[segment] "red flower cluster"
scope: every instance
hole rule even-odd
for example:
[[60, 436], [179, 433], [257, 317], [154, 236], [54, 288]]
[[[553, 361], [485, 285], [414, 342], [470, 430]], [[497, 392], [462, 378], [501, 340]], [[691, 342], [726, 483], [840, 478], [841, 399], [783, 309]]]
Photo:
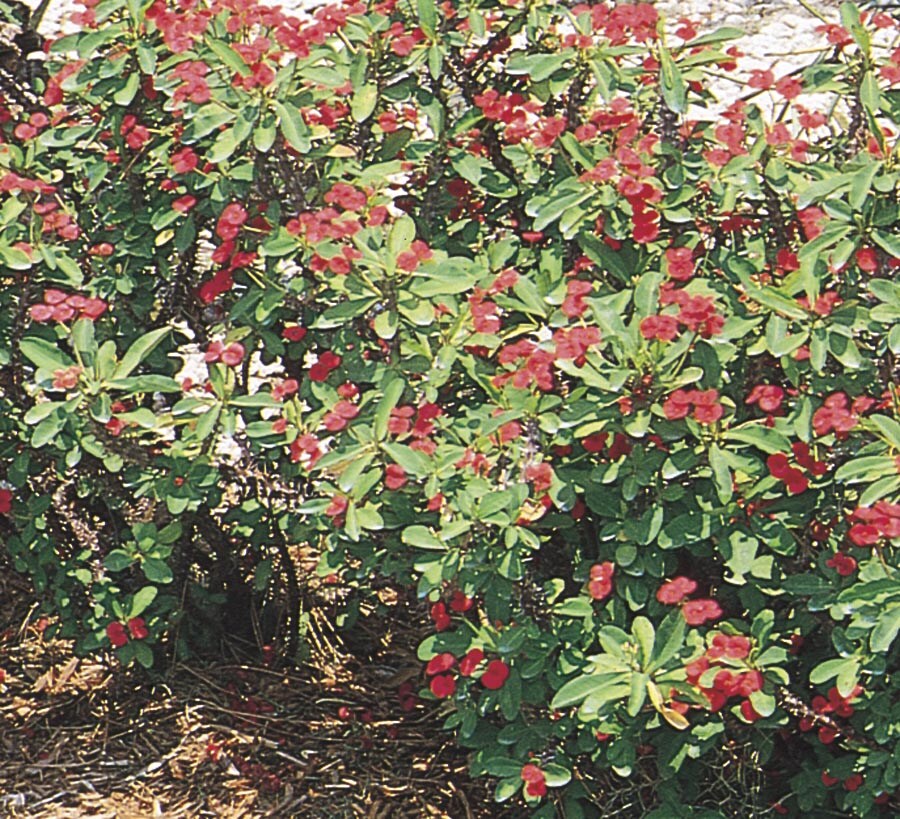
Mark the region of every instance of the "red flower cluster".
[[433, 257], [433, 252], [425, 243], [420, 240], [414, 240], [411, 245], [410, 248], [398, 254], [396, 261], [397, 267], [401, 270], [408, 272], [414, 272], [421, 262], [427, 261]]
[[596, 600], [602, 600], [609, 596], [612, 592], [613, 586], [613, 578], [615, 567], [614, 563], [608, 561], [603, 563], [591, 566], [588, 585], [588, 590], [591, 597]]
[[342, 357], [330, 351], [326, 351], [318, 355], [316, 363], [311, 366], [309, 370], [309, 377], [312, 381], [321, 382], [325, 382], [332, 371], [339, 367], [342, 362]]
[[719, 420], [725, 411], [720, 402], [717, 389], [699, 390], [689, 390], [678, 389], [667, 398], [662, 407], [665, 417], [669, 420], [676, 420], [688, 417], [693, 407], [693, 417], [698, 423], [711, 424]]
[[75, 319], [81, 318], [93, 321], [101, 316], [107, 309], [107, 303], [99, 298], [89, 298], [78, 294], [68, 295], [61, 291], [54, 289], [45, 290], [43, 303], [33, 305], [30, 309], [30, 315], [33, 320], [41, 323], [51, 321], [62, 323]]
[[826, 435], [833, 431], [839, 439], [845, 437], [857, 424], [859, 420], [858, 413], [863, 412], [873, 404], [872, 400], [864, 396], [858, 397], [850, 406], [848, 396], [842, 392], [837, 392], [827, 397], [822, 407], [818, 408], [813, 415], [812, 426], [817, 435], [822, 436]]
[[54, 371], [53, 377], [52, 388], [60, 390], [68, 390], [73, 389], [77, 386], [80, 376], [83, 371], [82, 367], [76, 365], [67, 368]]
[[[709, 702], [710, 711], [719, 712], [732, 697], [743, 697], [747, 702], [747, 706], [741, 705], [742, 715], [749, 721], [754, 721], [760, 717], [749, 703], [749, 698], [752, 693], [762, 689], [764, 681], [761, 672], [755, 669], [736, 671], [716, 665], [721, 657], [730, 657], [723, 645], [734, 655], [741, 655], [745, 648], [749, 649], [747, 637], [733, 643], [720, 640], [720, 646], [713, 645], [703, 656], [685, 666], [687, 683], [697, 687]], [[732, 659], [745, 659], [745, 655], [732, 657]], [[721, 638], [725, 635], [717, 635], [712, 639]]]
[[[863, 692], [863, 688], [857, 685], [846, 698], [841, 695], [836, 687], [830, 688], [826, 696], [817, 695], [813, 699], [811, 705], [814, 712], [819, 715], [832, 715], [843, 718], [848, 718], [854, 714], [854, 708], [850, 703]], [[831, 744], [837, 736], [837, 729], [831, 724], [820, 725], [818, 732], [818, 739], [824, 744]], [[816, 718], [811, 715], [800, 718], [798, 727], [804, 732], [812, 730], [817, 724]]]
[[248, 214], [244, 207], [238, 203], [230, 203], [223, 210], [218, 219], [215, 231], [220, 238], [227, 241], [235, 239], [239, 232], [241, 227], [248, 220]]
[[785, 395], [784, 389], [778, 385], [756, 384], [744, 402], [748, 405], [756, 404], [761, 411], [770, 414], [775, 414], [779, 412]]
[[666, 270], [670, 278], [681, 281], [688, 281], [693, 277], [695, 269], [694, 265], [692, 249], [687, 247], [679, 247], [677, 248], [669, 248], [664, 254], [666, 262]]
[[205, 363], [213, 363], [220, 362], [229, 367], [235, 367], [239, 365], [244, 358], [246, 352], [244, 346], [237, 342], [233, 342], [226, 347], [221, 341], [215, 341], [210, 343], [205, 353], [204, 357]]
[[707, 598], [685, 601], [686, 597], [697, 590], [697, 582], [684, 576], [679, 576], [663, 583], [657, 591], [656, 596], [658, 601], [666, 605], [682, 605], [682, 616], [688, 624], [696, 626], [703, 625], [706, 621], [718, 619], [723, 613], [721, 608], [717, 601]]
[[583, 299], [593, 291], [593, 283], [577, 279], [572, 279], [567, 284], [567, 294], [560, 308], [564, 315], [570, 318], [576, 318], [581, 316], [587, 311], [588, 306]]
[[[809, 478], [799, 469], [790, 465], [788, 455], [781, 453], [773, 453], [767, 459], [767, 465], [771, 475], [777, 479], [784, 482], [789, 494], [799, 494], [805, 491], [809, 485]], [[826, 463], [818, 461], [811, 455], [809, 445], [803, 442], [794, 442], [792, 446], [792, 451], [797, 463], [811, 475], [815, 477], [820, 477], [826, 473], [828, 468]]]
[[201, 104], [211, 101], [211, 92], [206, 77], [210, 69], [208, 65], [201, 61], [187, 60], [178, 64], [172, 72], [175, 77], [182, 80], [182, 84], [175, 89], [173, 95], [173, 100], [177, 104], [187, 100], [196, 104]]
[[860, 547], [873, 546], [883, 539], [891, 540], [900, 537], [900, 504], [893, 504], [886, 501], [879, 501], [872, 507], [860, 507], [854, 510], [850, 516], [850, 521], [856, 521], [849, 530], [848, 535], [853, 544]]
[[135, 640], [140, 640], [149, 636], [149, 631], [146, 627], [144, 619], [140, 617], [137, 617], [127, 620], [127, 632], [125, 625], [117, 621], [113, 621], [107, 625], [106, 630], [107, 637], [114, 648], [120, 648], [126, 645], [129, 641], [129, 636]]
[[656, 597], [659, 602], [668, 605], [678, 605], [697, 589], [697, 582], [681, 575], [663, 583], [657, 591]]
[[610, 6], [601, 3], [593, 4], [578, 4], [571, 9], [575, 16], [585, 13], [590, 15], [593, 31], [600, 33], [611, 41], [612, 45], [622, 45], [628, 42], [629, 37], [639, 44], [657, 39], [658, 12], [652, 4], [641, 2], [632, 4], [618, 4]]
[[125, 141], [129, 148], [136, 151], [141, 150], [150, 138], [150, 132], [147, 127], [139, 123], [135, 115], [131, 114], [127, 114], [123, 119], [120, 129], [120, 134], [125, 137]]
[[331, 432], [336, 432], [345, 428], [350, 420], [354, 419], [358, 415], [360, 410], [358, 406], [346, 400], [340, 400], [334, 406], [323, 418], [321, 423], [324, 428]]
[[685, 602], [682, 606], [682, 614], [686, 622], [690, 625], [697, 626], [702, 625], [709, 620], [715, 620], [721, 617], [723, 613], [721, 608], [718, 602], [712, 599], [698, 599]]
[[[438, 699], [447, 698], [456, 692], [457, 681], [451, 672], [457, 661], [453, 654], [446, 652], [434, 656], [426, 666], [426, 674], [431, 677], [430, 690]], [[495, 659], [488, 662], [479, 679], [482, 686], [489, 690], [497, 690], [503, 687], [510, 674], [508, 665], [503, 660]], [[481, 648], [472, 648], [459, 661], [459, 675], [465, 677], [472, 677], [485, 659], [485, 654]]]
[[[299, 462], [310, 470], [324, 453], [319, 440], [315, 435], [309, 434], [300, 435], [300, 436], [291, 443], [290, 448], [290, 457], [292, 462]], [[342, 510], [335, 514], [341, 514]]]

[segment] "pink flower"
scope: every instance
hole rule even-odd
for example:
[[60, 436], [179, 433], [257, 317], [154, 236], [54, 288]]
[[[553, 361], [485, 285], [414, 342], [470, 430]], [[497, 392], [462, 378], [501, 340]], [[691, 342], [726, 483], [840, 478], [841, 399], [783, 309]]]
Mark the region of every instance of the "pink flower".
[[709, 620], [715, 620], [722, 616], [723, 612], [717, 601], [710, 599], [699, 599], [689, 601], [683, 604], [682, 613], [686, 622], [690, 625], [697, 626], [702, 625]]
[[669, 605], [676, 605], [681, 603], [686, 597], [697, 589], [697, 583], [692, 579], [682, 576], [678, 576], [662, 584], [656, 594], [657, 600], [661, 603]]

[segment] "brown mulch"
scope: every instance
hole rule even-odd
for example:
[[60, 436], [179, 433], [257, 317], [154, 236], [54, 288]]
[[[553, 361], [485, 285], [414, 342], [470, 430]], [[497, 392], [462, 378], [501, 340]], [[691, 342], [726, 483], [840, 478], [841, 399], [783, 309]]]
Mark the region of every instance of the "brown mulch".
[[511, 819], [528, 815], [522, 806], [505, 808], [492, 802], [490, 784], [467, 776], [465, 754], [440, 727], [444, 719], [439, 705], [421, 702], [404, 712], [397, 691], [405, 681], [421, 686], [421, 664], [415, 660], [415, 645], [421, 637], [406, 610], [355, 627], [354, 642], [368, 647], [355, 655], [323, 621], [310, 629], [313, 659], [303, 667], [282, 669], [228, 659], [214, 664], [178, 663], [153, 675], [120, 668], [108, 656], [74, 657], [69, 642], [45, 637], [47, 618], [41, 618], [28, 582], [14, 572], [0, 547], [0, 668], [6, 675], [0, 686], [0, 816], [62, 817], [313, 817], [317, 819], [397, 819], [435, 817], [454, 819]]

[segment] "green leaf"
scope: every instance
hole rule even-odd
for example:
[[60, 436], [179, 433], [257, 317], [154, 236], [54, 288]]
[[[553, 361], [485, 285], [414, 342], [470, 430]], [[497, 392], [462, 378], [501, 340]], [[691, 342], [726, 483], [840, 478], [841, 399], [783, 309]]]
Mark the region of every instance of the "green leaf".
[[152, 582], [166, 584], [172, 582], [173, 578], [173, 574], [170, 568], [163, 560], [156, 558], [145, 558], [142, 563], [142, 570], [147, 579]]
[[627, 679], [627, 674], [622, 672], [608, 672], [610, 673], [590, 674], [583, 675], [571, 680], [560, 688], [552, 699], [550, 706], [551, 710], [559, 710], [581, 703], [588, 697], [596, 694], [611, 684], [618, 685]]
[[156, 587], [152, 586], [145, 586], [134, 595], [128, 619], [138, 616], [144, 612], [156, 598], [158, 591]]
[[442, 541], [426, 527], [422, 525], [413, 525], [405, 528], [401, 535], [401, 540], [408, 545], [427, 550], [443, 551], [447, 551], [448, 545]]
[[660, 75], [662, 95], [666, 105], [673, 113], [681, 113], [685, 110], [687, 89], [684, 79], [669, 50], [664, 46], [660, 46]]
[[137, 339], [127, 351], [113, 373], [113, 379], [122, 379], [128, 377], [131, 373], [155, 348], [171, 331], [171, 327], [162, 327], [147, 333]]
[[836, 658], [824, 661], [813, 668], [809, 676], [810, 683], [817, 685], [822, 684], [845, 672], [849, 669], [858, 670], [859, 662], [856, 658]]
[[842, 465], [834, 474], [834, 479], [839, 482], [852, 483], [863, 481], [872, 481], [896, 474], [896, 465], [893, 458], [888, 456], [866, 456], [856, 458]]
[[284, 137], [291, 146], [301, 154], [307, 154], [311, 148], [311, 133], [298, 109], [292, 105], [288, 105], [279, 101], [274, 101], [274, 107], [278, 115], [281, 131]]
[[206, 44], [227, 67], [245, 77], [251, 75], [251, 69], [237, 51], [227, 44], [221, 41], [209, 38], [205, 40]]
[[376, 407], [374, 425], [374, 434], [376, 439], [382, 440], [386, 437], [388, 424], [392, 410], [396, 407], [405, 389], [405, 382], [399, 378], [393, 378], [384, 389], [384, 394]]
[[642, 615], [638, 615], [634, 620], [632, 624], [632, 631], [640, 651], [640, 664], [642, 668], [646, 668], [649, 664], [653, 654], [655, 639], [655, 630], [653, 625], [650, 620]]
[[732, 498], [733, 492], [733, 483], [732, 474], [728, 464], [722, 451], [716, 444], [712, 444], [709, 451], [709, 462], [712, 470], [718, 498], [723, 503], [727, 503]]
[[650, 673], [665, 667], [668, 662], [678, 655], [684, 642], [686, 631], [686, 622], [679, 609], [668, 614], [657, 629], [653, 653], [645, 669]]
[[368, 119], [373, 112], [377, 103], [378, 93], [378, 86], [374, 83], [367, 83], [356, 90], [351, 100], [350, 106], [353, 119], [357, 122], [362, 122]]
[[129, 74], [123, 87], [113, 95], [113, 100], [117, 105], [124, 106], [128, 106], [132, 101], [138, 92], [140, 85], [140, 75], [136, 72]]
[[104, 560], [104, 565], [108, 570], [116, 572], [124, 570], [134, 563], [134, 558], [123, 550], [113, 550], [108, 554]]
[[437, 12], [435, 0], [416, 0], [417, 13], [419, 24], [423, 32], [431, 39], [435, 36], [437, 24]]
[[555, 763], [545, 763], [540, 767], [544, 774], [547, 786], [552, 787], [563, 787], [570, 782], [572, 777], [571, 773], [567, 768]]
[[389, 443], [383, 443], [382, 447], [398, 465], [400, 465], [406, 472], [418, 477], [422, 477], [428, 474], [431, 470], [431, 466], [430, 459], [423, 454], [403, 444]]
[[630, 716], [635, 717], [639, 713], [643, 706], [648, 693], [648, 685], [650, 678], [648, 674], [635, 672], [631, 674], [630, 691], [626, 707], [626, 711]]
[[41, 338], [35, 337], [26, 337], [20, 343], [20, 352], [39, 368], [51, 371], [68, 368], [74, 366], [75, 362], [55, 345]]
[[745, 35], [745, 30], [734, 27], [720, 27], [712, 32], [700, 36], [688, 42], [685, 47], [693, 49], [698, 46], [716, 43], [735, 39]]
[[567, 617], [584, 617], [593, 615], [593, 607], [590, 601], [584, 597], [573, 597], [560, 602], [554, 606], [553, 611], [555, 615]]
[[900, 606], [894, 606], [881, 614], [870, 636], [869, 646], [873, 652], [882, 653], [888, 651], [900, 630]]

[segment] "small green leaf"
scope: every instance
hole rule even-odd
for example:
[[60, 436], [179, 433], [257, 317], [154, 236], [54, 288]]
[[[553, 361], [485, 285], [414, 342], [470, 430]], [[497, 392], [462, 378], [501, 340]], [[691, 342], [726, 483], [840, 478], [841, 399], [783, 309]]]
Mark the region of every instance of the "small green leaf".
[[301, 154], [307, 154], [311, 148], [311, 136], [309, 128], [303, 119], [299, 111], [295, 106], [286, 104], [280, 101], [274, 101], [274, 107], [279, 117], [279, 123], [283, 136], [291, 146]]
[[353, 119], [357, 122], [363, 122], [371, 116], [377, 103], [378, 95], [378, 86], [374, 83], [367, 83], [356, 90], [351, 100], [350, 106]]

